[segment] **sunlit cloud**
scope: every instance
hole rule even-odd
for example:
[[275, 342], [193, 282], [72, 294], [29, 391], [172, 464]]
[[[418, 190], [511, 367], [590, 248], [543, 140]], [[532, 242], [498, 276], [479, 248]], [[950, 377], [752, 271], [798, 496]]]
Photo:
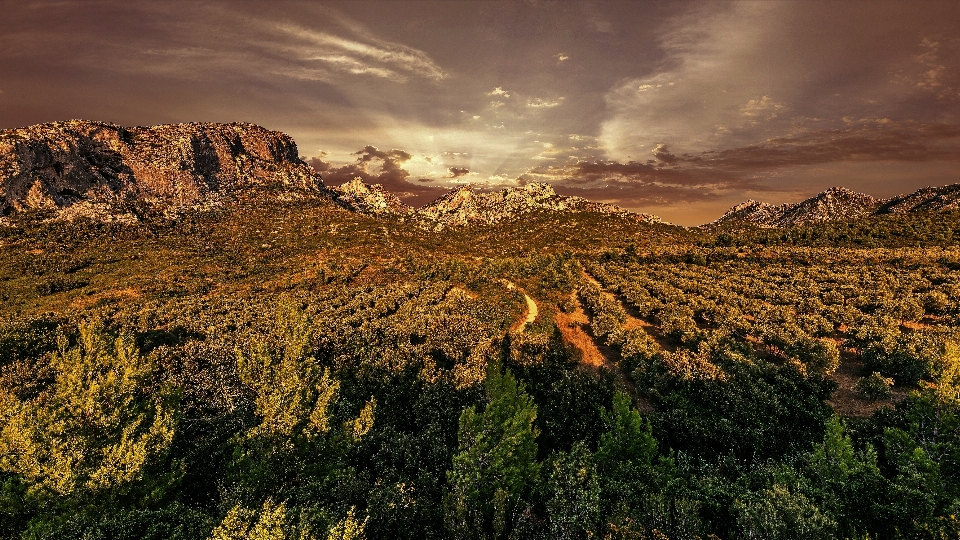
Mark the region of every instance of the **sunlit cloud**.
[[[377, 40], [366, 42], [346, 38], [292, 24], [280, 24], [275, 27], [280, 32], [308, 43], [317, 48], [316, 54], [310, 54], [305, 51], [304, 60], [317, 60], [330, 63], [337, 67], [343, 66], [346, 71], [357, 74], [370, 74], [387, 78], [397, 78], [400, 72], [439, 81], [449, 76], [425, 53], [404, 45]], [[334, 55], [327, 52], [334, 51]]]
[[562, 104], [565, 99], [564, 97], [559, 97], [559, 98], [550, 100], [550, 99], [535, 98], [527, 101], [526, 106], [532, 108], [553, 108], [558, 106]]

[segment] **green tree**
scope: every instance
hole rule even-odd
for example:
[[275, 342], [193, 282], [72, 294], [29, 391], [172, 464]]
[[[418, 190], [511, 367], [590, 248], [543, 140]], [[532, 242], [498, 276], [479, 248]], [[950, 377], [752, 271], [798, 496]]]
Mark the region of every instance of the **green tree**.
[[826, 429], [822, 443], [815, 445], [809, 459], [812, 477], [824, 503], [824, 509], [839, 518], [839, 533], [852, 537], [875, 528], [876, 524], [875, 504], [882, 497], [883, 481], [877, 462], [877, 453], [869, 442], [862, 451], [855, 449], [850, 437], [846, 434], [843, 420], [834, 414], [826, 423]]
[[308, 529], [300, 529], [290, 518], [286, 502], [276, 504], [268, 498], [263, 504], [259, 512], [238, 506], [234, 506], [227, 514], [219, 525], [211, 532], [209, 540], [314, 540], [313, 536]]
[[581, 440], [575, 444], [569, 453], [558, 453], [549, 461], [549, 474], [546, 480], [546, 490], [550, 495], [547, 507], [549, 518], [549, 532], [551, 538], [570, 540], [596, 536], [596, 527], [600, 509], [600, 487], [592, 455]]
[[365, 518], [362, 522], [357, 519], [355, 513], [355, 508], [351, 508], [343, 519], [332, 527], [328, 535], [328, 540], [362, 540], [366, 538], [365, 529], [366, 525], [370, 517]]
[[825, 540], [834, 537], [836, 522], [818, 508], [814, 502], [801, 493], [793, 493], [786, 487], [775, 483], [771, 488], [734, 502], [733, 510], [744, 538], [771, 540]]
[[483, 412], [477, 412], [475, 407], [469, 407], [462, 412], [459, 423], [459, 452], [453, 458], [453, 467], [447, 474], [450, 490], [445, 500], [446, 523], [451, 534], [458, 538], [503, 538], [520, 519], [526, 497], [538, 476], [540, 466], [536, 459], [538, 430], [533, 426], [538, 411], [533, 400], [508, 370], [501, 372], [499, 365], [491, 362], [487, 369], [485, 384], [487, 404]]
[[255, 392], [256, 413], [262, 418], [260, 424], [248, 434], [253, 437], [271, 435], [285, 437], [302, 434], [308, 437], [327, 432], [329, 428], [329, 409], [335, 400], [340, 382], [331, 377], [328, 369], [321, 370], [310, 352], [313, 329], [310, 319], [287, 298], [282, 298], [277, 308], [272, 335], [268, 339], [255, 342], [249, 353], [238, 349], [236, 354], [238, 372], [243, 383]]
[[0, 392], [0, 470], [18, 474], [29, 486], [30, 491], [71, 495], [81, 491], [97, 493], [126, 486], [142, 477], [147, 466], [158, 461], [166, 452], [174, 436], [178, 421], [177, 394], [167, 387], [154, 388], [155, 366], [139, 353], [131, 334], [125, 332], [116, 337], [106, 333], [101, 322], [88, 322], [80, 326], [79, 344], [68, 349], [65, 337], [60, 339], [60, 351], [52, 355], [51, 366], [55, 374], [52, 383], [33, 398], [23, 400], [8, 392]]

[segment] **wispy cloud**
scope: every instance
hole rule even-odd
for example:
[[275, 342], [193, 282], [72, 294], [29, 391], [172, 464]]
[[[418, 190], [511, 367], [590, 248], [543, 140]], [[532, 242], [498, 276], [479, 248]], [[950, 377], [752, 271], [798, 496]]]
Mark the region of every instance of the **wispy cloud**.
[[282, 23], [275, 26], [278, 32], [310, 45], [300, 49], [301, 59], [307, 61], [316, 60], [328, 63], [334, 68], [356, 74], [366, 74], [398, 80], [405, 80], [409, 76], [417, 76], [436, 81], [444, 80], [448, 75], [426, 53], [404, 45], [368, 38], [367, 42], [347, 38], [289, 23]]
[[553, 108], [558, 106], [562, 104], [566, 97], [558, 97], [560, 98], [552, 99], [535, 98], [533, 99], [527, 100], [526, 106], [530, 108]]

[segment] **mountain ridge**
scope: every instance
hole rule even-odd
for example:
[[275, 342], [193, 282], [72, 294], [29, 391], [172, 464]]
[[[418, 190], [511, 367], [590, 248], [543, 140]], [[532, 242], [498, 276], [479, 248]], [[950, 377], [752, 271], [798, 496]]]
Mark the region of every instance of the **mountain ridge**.
[[324, 191], [322, 178], [299, 158], [296, 144], [290, 136], [249, 123], [188, 123], [129, 128], [110, 123], [81, 120], [71, 120], [0, 131], [0, 216], [17, 211], [49, 209], [68, 213], [104, 214], [109, 206], [128, 201], [141, 200], [171, 206], [194, 206], [219, 201], [249, 187], [279, 184], [287, 188], [318, 192]]
[[960, 208], [960, 183], [936, 187], [925, 187], [911, 193], [899, 195], [886, 199], [879, 199], [841, 187], [832, 187], [800, 202], [774, 205], [750, 199], [734, 206], [718, 219], [703, 226], [757, 226], [763, 228], [786, 228], [808, 224], [855, 219], [869, 216], [918, 212], [954, 210]]
[[[12, 214], [32, 210], [51, 210], [59, 218], [88, 217], [103, 220], [137, 220], [133, 215], [117, 210], [123, 203], [141, 201], [166, 208], [201, 207], [220, 204], [248, 188], [281, 186], [281, 197], [308, 195], [325, 197], [346, 210], [375, 217], [411, 220], [428, 229], [497, 224], [538, 211], [602, 213], [649, 223], [665, 223], [655, 215], [632, 212], [615, 205], [557, 194], [549, 183], [532, 183], [490, 191], [467, 184], [455, 186], [447, 193], [421, 208], [413, 208], [379, 184], [370, 185], [357, 178], [338, 186], [326, 187], [320, 174], [299, 157], [296, 143], [289, 135], [249, 123], [196, 122], [145, 127], [125, 127], [105, 122], [73, 120], [39, 124], [22, 128], [0, 130], [0, 221]], [[950, 184], [883, 199], [835, 186], [800, 202], [774, 205], [754, 200], [745, 200], [705, 226], [748, 226], [781, 228], [877, 215], [960, 209], [960, 184]]]
[[299, 157], [296, 143], [289, 135], [248, 123], [196, 123], [166, 124], [148, 127], [125, 127], [105, 122], [69, 120], [0, 131], [0, 221], [10, 214], [34, 210], [54, 211], [55, 219], [83, 217], [107, 221], [134, 221], [138, 218], [119, 208], [125, 203], [141, 201], [168, 209], [217, 205], [248, 188], [276, 186], [327, 197], [346, 210], [379, 218], [394, 217], [413, 220], [426, 229], [440, 230], [447, 227], [497, 223], [517, 219], [533, 211], [592, 212], [616, 215], [650, 223], [663, 223], [657, 216], [634, 213], [610, 204], [558, 195], [548, 183], [533, 183], [486, 193], [469, 185], [454, 186], [450, 192], [418, 210], [407, 205], [380, 184], [368, 185], [358, 178], [338, 186], [326, 187], [320, 174]]

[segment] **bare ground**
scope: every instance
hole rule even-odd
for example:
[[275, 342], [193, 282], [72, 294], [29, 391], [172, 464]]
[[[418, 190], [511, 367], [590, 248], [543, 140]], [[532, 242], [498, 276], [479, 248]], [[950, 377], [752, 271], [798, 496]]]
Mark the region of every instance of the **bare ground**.
[[845, 349], [841, 354], [841, 360], [837, 371], [830, 375], [831, 379], [838, 383], [839, 388], [835, 391], [831, 399], [827, 401], [839, 415], [847, 417], [867, 417], [871, 415], [878, 409], [886, 405], [894, 404], [905, 398], [910, 392], [906, 389], [896, 387], [892, 388], [893, 396], [887, 400], [871, 400], [863, 398], [854, 388], [857, 381], [863, 374], [863, 362], [855, 352]]

